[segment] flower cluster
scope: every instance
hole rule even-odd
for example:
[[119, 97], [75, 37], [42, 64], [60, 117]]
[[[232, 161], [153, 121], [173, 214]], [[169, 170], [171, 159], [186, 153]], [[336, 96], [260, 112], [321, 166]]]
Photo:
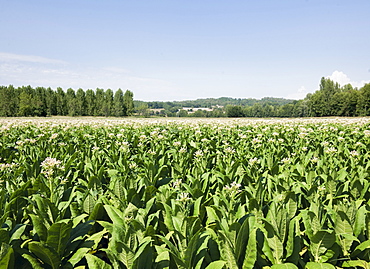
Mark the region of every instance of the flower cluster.
[[230, 185], [227, 185], [223, 188], [228, 191], [232, 194], [236, 194], [241, 192], [240, 187], [241, 189], [241, 184], [236, 182], [237, 181], [233, 181]]
[[64, 168], [61, 161], [56, 159], [56, 158], [47, 157], [42, 163], [41, 161], [42, 172], [42, 173], [46, 175], [46, 177], [51, 177], [56, 170], [63, 170]]
[[189, 199], [189, 193], [187, 193], [183, 192], [185, 193], [180, 193], [179, 196], [180, 197], [176, 199], [176, 201], [183, 202], [185, 202], [191, 199], [190, 197]]

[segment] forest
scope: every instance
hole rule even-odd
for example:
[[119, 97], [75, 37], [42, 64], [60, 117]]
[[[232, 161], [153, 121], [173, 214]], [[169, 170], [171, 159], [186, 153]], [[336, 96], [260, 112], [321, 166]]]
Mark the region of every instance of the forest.
[[133, 93], [127, 89], [124, 93], [120, 88], [115, 93], [109, 89], [105, 90], [98, 88], [94, 91], [90, 89], [85, 91], [80, 88], [76, 92], [70, 87], [66, 92], [60, 87], [55, 91], [50, 88], [39, 87], [33, 88], [30, 86], [24, 86], [16, 88], [11, 85], [9, 86], [0, 86], [0, 116], [4, 117], [15, 116], [107, 116], [114, 116], [119, 117], [131, 115], [134, 111]]
[[111, 116], [119, 117], [134, 115], [147, 117], [151, 116], [166, 117], [317, 117], [340, 116], [352, 117], [357, 116], [370, 116], [370, 82], [359, 89], [349, 84], [342, 86], [328, 78], [322, 77], [319, 88], [316, 92], [308, 94], [303, 100], [292, 100], [280, 98], [267, 97], [260, 99], [244, 98], [231, 98], [227, 97], [199, 99], [195, 100], [166, 102], [146, 102], [133, 99], [133, 93], [129, 89], [124, 92], [119, 89], [114, 92], [110, 89], [105, 90], [99, 88], [95, 90], [89, 89], [85, 91], [81, 88], [76, 91], [70, 88], [66, 92], [61, 88], [54, 90], [50, 88], [25, 86], [16, 88], [11, 85], [7, 86], [0, 86], [0, 117], [25, 116]]

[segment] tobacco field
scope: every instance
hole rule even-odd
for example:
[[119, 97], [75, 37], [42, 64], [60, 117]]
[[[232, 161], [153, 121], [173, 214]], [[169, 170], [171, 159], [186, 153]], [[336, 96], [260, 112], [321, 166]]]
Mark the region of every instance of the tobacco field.
[[260, 120], [111, 120], [107, 119], [65, 120], [0, 119], [0, 268], [139, 268], [189, 268], [210, 269], [233, 268], [370, 268], [370, 154], [370, 118], [350, 119]]

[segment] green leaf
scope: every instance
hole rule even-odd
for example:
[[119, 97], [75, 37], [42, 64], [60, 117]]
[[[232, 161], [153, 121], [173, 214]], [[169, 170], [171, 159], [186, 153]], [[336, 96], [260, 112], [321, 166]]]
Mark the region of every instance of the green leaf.
[[2, 242], [0, 249], [0, 268], [6, 269], [10, 269], [14, 268], [14, 252], [12, 247], [7, 244], [3, 243]]
[[68, 261], [73, 266], [79, 262], [86, 254], [89, 250], [98, 248], [98, 245], [103, 237], [107, 232], [105, 229], [103, 231], [96, 233], [95, 233], [91, 236], [85, 239], [78, 247], [79, 247]]
[[249, 217], [250, 218], [252, 218], [254, 223], [254, 221], [255, 217], [249, 214], [246, 217], [238, 232], [235, 245], [235, 255], [237, 259], [239, 264], [241, 264], [242, 260], [243, 259], [246, 252], [245, 251], [249, 239], [250, 233]]
[[249, 239], [246, 247], [244, 260], [243, 263], [243, 267], [241, 268], [245, 269], [254, 268], [256, 260], [257, 260], [257, 228], [255, 228], [250, 232], [249, 237]]
[[355, 222], [353, 230], [354, 235], [357, 237], [365, 230], [366, 216], [367, 211], [365, 206], [366, 205], [362, 206], [357, 210], [356, 215]]
[[64, 250], [69, 240], [72, 229], [72, 221], [70, 220], [62, 220], [60, 221], [55, 223], [51, 225], [48, 231], [47, 244], [49, 247], [53, 248], [62, 258]]
[[335, 242], [335, 235], [334, 231], [319, 231], [311, 238], [310, 250], [316, 262], [320, 262], [320, 257], [331, 247], [332, 247]]
[[22, 224], [17, 224], [13, 230], [12, 229], [12, 234], [10, 239], [9, 241], [11, 244], [13, 240], [17, 240], [21, 239], [21, 237], [23, 234], [27, 226], [28, 225]]
[[355, 250], [364, 251], [366, 249], [370, 249], [370, 240], [367, 240], [363, 242], [356, 247]]
[[291, 263], [286, 263], [282, 264], [276, 264], [271, 267], [271, 269], [297, 269], [299, 268], [295, 265]]
[[41, 242], [46, 242], [47, 238], [47, 228], [42, 217], [32, 214], [30, 214], [31, 219], [32, 221], [34, 231], [35, 230], [39, 237]]
[[27, 253], [23, 253], [25, 254], [22, 254], [22, 257], [28, 261], [31, 265], [33, 269], [41, 269], [45, 268], [43, 266], [37, 258]]
[[145, 238], [141, 245], [139, 247], [133, 259], [134, 259], [134, 267], [140, 269], [148, 268], [149, 269], [153, 268], [154, 263], [153, 265], [154, 257], [153, 249], [151, 246], [151, 239], [152, 238], [149, 237]]
[[266, 221], [265, 222], [265, 230], [264, 235], [268, 244], [269, 247], [272, 251], [272, 255], [273, 253], [274, 260], [270, 261], [274, 264], [277, 263], [280, 263], [284, 253], [284, 249], [283, 242], [282, 243], [277, 235], [275, 230], [271, 224]]
[[88, 267], [91, 268], [107, 269], [111, 269], [112, 267], [104, 261], [95, 256], [91, 254], [87, 254], [85, 257], [87, 261]]
[[360, 267], [365, 269], [369, 269], [370, 267], [370, 263], [367, 262], [363, 260], [352, 260], [350, 261], [344, 261], [342, 265], [342, 267], [351, 267], [349, 268]]
[[219, 223], [220, 221], [220, 219], [216, 212], [216, 209], [214, 207], [206, 206], [205, 209], [206, 207], [207, 217], [207, 224], [213, 223], [215, 222]]
[[218, 260], [220, 261], [214, 261], [209, 264], [205, 269], [220, 269], [225, 268], [223, 267], [227, 264], [226, 263], [225, 261]]
[[353, 237], [353, 231], [349, 220], [346, 214], [342, 211], [338, 211], [336, 215], [336, 217], [334, 225], [334, 229], [340, 245], [342, 249], [343, 253], [344, 256], [348, 256], [348, 252], [352, 244], [354, 238], [349, 238], [348, 239], [348, 235]]
[[335, 266], [331, 264], [327, 263], [310, 262], [307, 263], [305, 268], [308, 269], [335, 269]]
[[90, 215], [93, 211], [96, 201], [96, 199], [90, 194], [88, 194], [85, 199], [83, 203], [83, 208], [84, 212], [85, 212]]
[[229, 268], [238, 268], [237, 261], [235, 255], [233, 245], [232, 247], [231, 243], [223, 232], [220, 232], [218, 235], [218, 239], [217, 239], [219, 247], [220, 255], [222, 260], [226, 261], [226, 267]]
[[59, 268], [60, 264], [61, 261], [57, 252], [44, 244], [39, 242], [29, 242], [28, 245], [29, 250], [33, 253], [43, 262], [48, 264], [54, 269], [55, 269]]
[[177, 265], [178, 265], [181, 267], [185, 267], [185, 263], [182, 258], [180, 253], [174, 244], [165, 237], [160, 235], [157, 235], [157, 237], [163, 241], [169, 248], [169, 252], [173, 255], [172, 256], [175, 260]]

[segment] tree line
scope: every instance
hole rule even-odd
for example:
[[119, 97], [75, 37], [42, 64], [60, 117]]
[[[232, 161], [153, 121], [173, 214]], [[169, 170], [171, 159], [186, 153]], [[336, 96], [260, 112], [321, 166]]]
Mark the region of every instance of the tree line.
[[257, 103], [251, 106], [241, 107], [243, 106], [227, 106], [225, 109], [227, 117], [239, 117], [243, 116], [248, 117], [317, 117], [340, 116], [352, 117], [357, 116], [370, 116], [370, 82], [359, 89], [353, 87], [350, 83], [342, 86], [330, 79], [322, 77], [320, 83], [319, 88], [316, 92], [307, 94], [305, 98], [281, 105], [273, 105], [268, 103], [262, 104]]
[[[120, 89], [114, 92], [110, 89], [105, 90], [97, 88], [95, 91], [90, 89], [86, 91], [79, 89], [75, 92], [71, 87], [66, 92], [60, 87], [55, 91], [50, 88], [24, 86], [16, 88], [11, 85], [7, 86], [0, 86], [0, 116], [52, 116], [56, 115], [67, 116], [126, 116], [134, 114], [144, 116], [189, 117], [296, 117], [359, 116], [370, 116], [370, 82], [359, 89], [349, 84], [342, 86], [328, 78], [322, 78], [318, 90], [314, 93], [307, 94], [305, 98], [300, 100], [292, 100], [280, 98], [266, 97], [259, 100], [250, 98], [246, 99], [225, 97], [200, 99], [187, 101], [157, 102], [134, 101], [132, 92], [128, 90], [124, 92]], [[184, 110], [183, 107], [198, 108], [212, 108], [212, 110], [196, 110], [192, 111]]]
[[110, 89], [105, 90], [98, 88], [95, 91], [90, 89], [85, 91], [81, 88], [76, 91], [70, 88], [65, 92], [60, 86], [56, 91], [49, 88], [39, 87], [33, 88], [30, 86], [14, 87], [11, 85], [7, 86], [0, 86], [0, 116], [4, 117], [15, 116], [106, 116], [116, 116], [118, 117], [131, 115], [134, 111], [133, 93], [127, 89], [124, 93], [120, 88], [115, 93]]
[[189, 115], [187, 112], [179, 110], [176, 112], [168, 115], [175, 116], [216, 117], [298, 117], [317, 117], [340, 116], [352, 117], [357, 116], [370, 116], [370, 82], [359, 89], [354, 87], [350, 83], [342, 86], [330, 79], [323, 77], [320, 82], [319, 88], [316, 92], [307, 94], [305, 98], [300, 100], [291, 100], [275, 98], [262, 98], [261, 100], [249, 99], [239, 100], [234, 98], [234, 102], [245, 102], [242, 104], [236, 104], [227, 99], [228, 104], [222, 109], [217, 108], [212, 111], [197, 111]]

